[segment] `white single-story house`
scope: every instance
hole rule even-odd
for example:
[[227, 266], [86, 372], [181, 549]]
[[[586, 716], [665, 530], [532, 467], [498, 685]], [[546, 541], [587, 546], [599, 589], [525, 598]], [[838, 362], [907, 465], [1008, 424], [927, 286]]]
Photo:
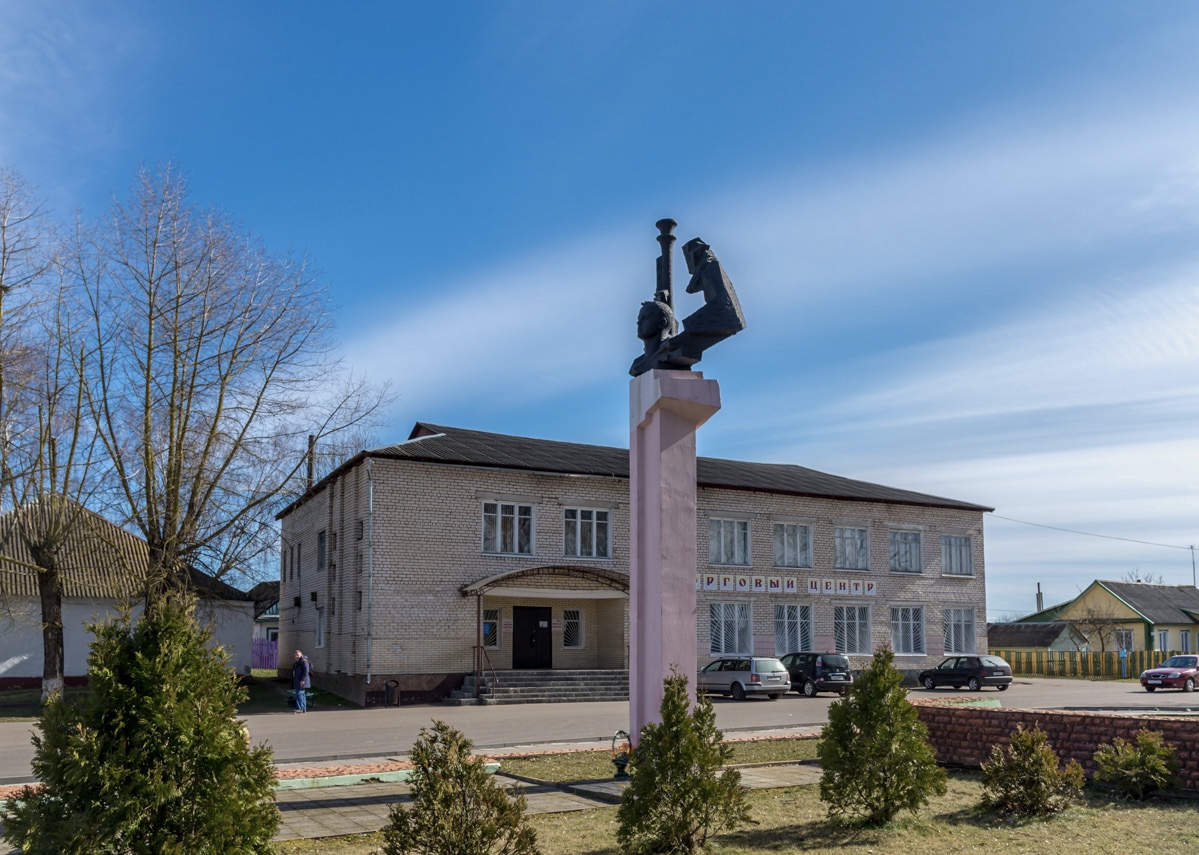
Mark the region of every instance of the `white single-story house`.
[[[123, 606], [136, 597], [149, 559], [146, 542], [89, 510], [83, 509], [61, 556], [62, 611], [64, 652], [64, 678], [67, 686], [85, 683], [92, 635], [85, 625], [117, 615]], [[43, 670], [42, 620], [35, 565], [24, 542], [13, 532], [16, 516], [12, 511], [0, 517], [0, 688], [40, 686]], [[238, 674], [249, 672], [255, 603], [247, 594], [193, 568], [187, 582], [200, 598], [199, 617], [213, 629], [213, 642], [225, 647]]]

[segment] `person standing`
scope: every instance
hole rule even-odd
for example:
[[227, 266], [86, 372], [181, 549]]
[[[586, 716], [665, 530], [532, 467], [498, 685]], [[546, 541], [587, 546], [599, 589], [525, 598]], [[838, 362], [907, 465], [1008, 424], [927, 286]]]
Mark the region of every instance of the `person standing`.
[[301, 714], [307, 711], [306, 705], [307, 701], [305, 690], [311, 687], [311, 667], [309, 661], [298, 648], [295, 652], [295, 660], [292, 670], [293, 689], [296, 705], [295, 714]]

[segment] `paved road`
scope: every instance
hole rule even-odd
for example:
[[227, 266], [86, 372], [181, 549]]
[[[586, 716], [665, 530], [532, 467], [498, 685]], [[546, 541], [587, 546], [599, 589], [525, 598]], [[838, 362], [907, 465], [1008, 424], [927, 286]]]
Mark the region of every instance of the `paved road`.
[[[285, 712], [248, 716], [247, 722], [255, 741], [265, 740], [273, 746], [277, 763], [333, 759], [390, 756], [406, 753], [421, 730], [437, 717], [462, 731], [482, 750], [609, 740], [616, 730], [628, 728], [628, 704], [620, 702], [476, 707], [443, 707], [434, 705], [386, 709], [327, 711], [315, 710], [301, 717]], [[1199, 693], [1159, 692], [1149, 695], [1136, 682], [1094, 682], [1075, 680], [1019, 678], [1007, 693], [986, 689], [979, 696], [1000, 699], [1004, 707], [1138, 713], [1199, 711]], [[717, 723], [726, 733], [741, 735], [782, 731], [826, 723], [828, 707], [836, 697], [823, 695], [811, 700], [792, 693], [777, 701], [753, 698], [743, 702], [716, 698]], [[0, 783], [28, 780], [30, 773], [32, 723], [0, 723]], [[932, 691], [912, 690], [912, 698], [956, 695], [961, 693], [945, 690]]]

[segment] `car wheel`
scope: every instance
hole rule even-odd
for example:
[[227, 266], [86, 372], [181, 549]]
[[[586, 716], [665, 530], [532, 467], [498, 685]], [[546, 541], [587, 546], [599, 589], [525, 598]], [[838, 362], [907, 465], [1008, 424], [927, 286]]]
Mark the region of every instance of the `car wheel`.
[[923, 685], [925, 689], [930, 690], [934, 690], [936, 687], [935, 682], [931, 676], [926, 676], [923, 681]]
[[1153, 686], [1146, 686], [1145, 689], [1146, 691], [1151, 693], [1155, 691], [1157, 687]]
[[768, 693], [768, 698], [771, 700], [776, 700], [781, 697], [780, 693]]
[[1183, 692], [1193, 692], [1195, 689], [1195, 682], [1194, 678], [1188, 677], [1184, 683], [1183, 688]]
[[1005, 684], [997, 686], [998, 691], [1005, 691], [1009, 688], [1009, 684]]
[[814, 682], [810, 680], [806, 680], [803, 685], [802, 690], [804, 695], [809, 698], [817, 696], [817, 688]]
[[968, 682], [968, 686], [971, 691], [980, 691], [981, 687], [981, 683], [978, 678], [971, 677]]
[[742, 701], [746, 698], [746, 693], [744, 687], [739, 683], [733, 683], [731, 687], [731, 693], [733, 700]]

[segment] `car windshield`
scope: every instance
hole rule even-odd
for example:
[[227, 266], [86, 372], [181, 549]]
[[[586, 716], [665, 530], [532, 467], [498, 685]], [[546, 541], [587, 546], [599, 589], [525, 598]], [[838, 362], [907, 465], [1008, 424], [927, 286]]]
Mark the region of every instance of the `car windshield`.
[[1007, 662], [1000, 657], [992, 656], [984, 656], [982, 659], [983, 664], [988, 667], [1009, 667]]
[[757, 673], [765, 673], [783, 671], [787, 670], [778, 659], [770, 658], [768, 659], [756, 659], [754, 662], [754, 671]]
[[1191, 656], [1174, 656], [1165, 661], [1161, 667], [1176, 668], [1191, 668], [1196, 667], [1196, 663], [1199, 657]]

